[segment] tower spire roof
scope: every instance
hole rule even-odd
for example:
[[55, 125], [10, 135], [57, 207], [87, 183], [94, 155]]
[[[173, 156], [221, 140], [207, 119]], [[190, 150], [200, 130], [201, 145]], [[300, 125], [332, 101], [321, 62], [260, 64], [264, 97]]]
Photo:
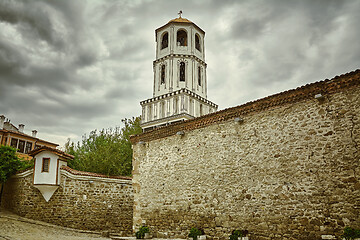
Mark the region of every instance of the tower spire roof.
[[193, 23], [191, 21], [185, 18], [182, 18], [180, 15], [180, 17], [170, 20], [168, 23], [176, 22], [179, 23]]

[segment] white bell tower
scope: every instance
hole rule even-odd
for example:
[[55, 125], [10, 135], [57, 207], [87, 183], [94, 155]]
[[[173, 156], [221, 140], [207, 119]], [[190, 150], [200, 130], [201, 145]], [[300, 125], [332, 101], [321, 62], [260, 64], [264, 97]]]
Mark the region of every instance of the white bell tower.
[[142, 129], [146, 131], [158, 126], [162, 126], [176, 122], [190, 119], [204, 115], [216, 111], [218, 106], [207, 99], [207, 83], [204, 42], [205, 32], [195, 24], [187, 19], [181, 17], [181, 10], [179, 13], [180, 17], [169, 21], [167, 24], [155, 30], [156, 48], [156, 59], [153, 63], [154, 80], [153, 87], [153, 98], [140, 102], [142, 109]]

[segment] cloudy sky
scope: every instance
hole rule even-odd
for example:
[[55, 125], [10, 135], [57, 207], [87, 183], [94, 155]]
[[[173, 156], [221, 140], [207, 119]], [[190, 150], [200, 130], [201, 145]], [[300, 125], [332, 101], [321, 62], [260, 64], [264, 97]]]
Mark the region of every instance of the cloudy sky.
[[32, 129], [38, 129], [38, 137], [64, 145], [66, 139], [79, 140], [82, 135], [96, 129], [121, 126], [121, 119], [141, 115], [140, 101], [152, 97], [152, 62], [155, 57], [154, 30], [176, 17], [179, 10], [183, 10], [183, 17], [193, 21], [206, 32], [205, 43], [208, 83], [208, 97], [222, 109], [235, 106], [309, 83], [329, 78], [360, 68], [360, 0], [250, 0], [246, 1], [234, 0], [96, 0], [44, 0], [22, 1], [0, 0], [0, 115], [5, 115], [14, 124], [25, 123], [25, 133], [31, 134]]

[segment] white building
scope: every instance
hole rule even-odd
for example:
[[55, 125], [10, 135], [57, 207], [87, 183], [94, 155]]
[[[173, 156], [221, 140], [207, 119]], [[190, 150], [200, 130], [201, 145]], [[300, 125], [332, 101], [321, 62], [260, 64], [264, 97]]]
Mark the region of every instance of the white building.
[[156, 59], [153, 63], [154, 80], [153, 87], [153, 97], [144, 101], [140, 102], [142, 109], [142, 127], [144, 131], [149, 130], [157, 126], [162, 126], [176, 122], [190, 119], [214, 112], [216, 111], [218, 106], [207, 99], [207, 84], [204, 41], [205, 32], [194, 23], [180, 16], [180, 17], [169, 21], [167, 24], [155, 30], [156, 44]]
[[67, 161], [73, 159], [73, 156], [57, 149], [52, 148], [44, 146], [34, 150], [29, 153], [30, 156], [34, 157], [34, 162], [33, 181], [34, 187], [38, 188], [41, 193], [46, 201], [48, 201], [60, 185], [60, 170], [61, 166], [67, 166]]

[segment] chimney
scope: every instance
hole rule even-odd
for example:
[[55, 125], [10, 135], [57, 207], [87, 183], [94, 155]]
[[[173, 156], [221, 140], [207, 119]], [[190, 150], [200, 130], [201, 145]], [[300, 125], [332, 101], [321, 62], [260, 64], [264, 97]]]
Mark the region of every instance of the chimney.
[[23, 124], [19, 124], [19, 132], [23, 133], [24, 131], [24, 129], [25, 125]]
[[37, 130], [32, 130], [32, 137], [36, 138], [37, 132]]
[[3, 129], [5, 120], [5, 116], [4, 115], [0, 115], [0, 129]]

